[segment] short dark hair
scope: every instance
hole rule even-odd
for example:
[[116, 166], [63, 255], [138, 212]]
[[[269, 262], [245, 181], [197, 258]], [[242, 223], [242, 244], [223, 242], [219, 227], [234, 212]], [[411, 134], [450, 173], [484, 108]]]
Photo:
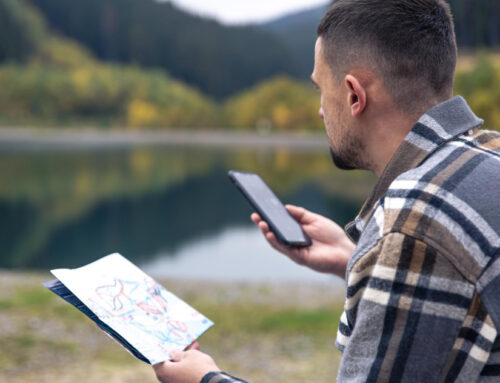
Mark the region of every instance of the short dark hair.
[[390, 94], [398, 106], [410, 112], [415, 104], [430, 97], [445, 99], [452, 94], [457, 55], [457, 48], [452, 16], [449, 5], [443, 0], [337, 0], [325, 15], [318, 28], [317, 35], [322, 38], [323, 51], [333, 71], [346, 71], [360, 61], [364, 61], [377, 70]]

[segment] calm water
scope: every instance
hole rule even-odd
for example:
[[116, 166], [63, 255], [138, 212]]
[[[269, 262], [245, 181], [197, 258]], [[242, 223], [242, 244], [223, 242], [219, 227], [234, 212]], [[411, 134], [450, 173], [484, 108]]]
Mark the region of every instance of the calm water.
[[58, 267], [77, 267], [113, 252], [119, 252], [155, 276], [248, 281], [299, 280], [320, 281], [326, 277], [302, 269], [272, 250], [249, 220], [250, 208], [226, 177], [229, 168], [258, 172], [285, 202], [298, 204], [329, 217], [343, 225], [354, 217], [374, 180], [364, 173], [335, 171], [325, 150], [309, 152], [285, 150], [183, 148], [167, 146], [100, 150], [78, 149], [19, 149], [0, 150], [0, 269], [45, 270]]

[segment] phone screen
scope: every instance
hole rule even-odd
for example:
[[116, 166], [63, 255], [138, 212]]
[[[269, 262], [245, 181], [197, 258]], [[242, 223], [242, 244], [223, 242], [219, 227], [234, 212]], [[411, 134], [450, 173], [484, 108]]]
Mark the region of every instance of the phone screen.
[[288, 212], [281, 202], [258, 174], [230, 171], [229, 176], [254, 208], [269, 225], [271, 229], [282, 243], [291, 246], [309, 246], [312, 242], [300, 225]]

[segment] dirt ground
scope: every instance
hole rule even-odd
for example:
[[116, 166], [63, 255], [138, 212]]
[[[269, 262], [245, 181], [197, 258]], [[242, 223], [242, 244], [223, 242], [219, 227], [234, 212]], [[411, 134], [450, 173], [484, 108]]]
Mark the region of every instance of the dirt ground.
[[[338, 283], [327, 284], [291, 285], [268, 284], [264, 285], [211, 283], [176, 281], [161, 281], [163, 285], [195, 307], [214, 321], [216, 325], [199, 339], [202, 349], [214, 357], [220, 368], [255, 383], [277, 382], [319, 382], [334, 381], [340, 356], [333, 344], [342, 307], [344, 293]], [[51, 279], [49, 274], [31, 274], [0, 271], [0, 383], [22, 382], [51, 383], [81, 382], [92, 383], [156, 382], [151, 367], [135, 359], [79, 312], [40, 285], [43, 280]]]

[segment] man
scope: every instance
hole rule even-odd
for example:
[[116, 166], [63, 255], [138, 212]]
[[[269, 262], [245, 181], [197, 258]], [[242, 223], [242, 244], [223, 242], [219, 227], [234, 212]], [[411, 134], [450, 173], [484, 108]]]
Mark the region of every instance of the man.
[[[456, 53], [456, 43], [449, 6], [442, 0], [338, 0], [331, 8], [319, 25], [312, 79], [322, 93], [320, 115], [324, 120], [334, 162], [341, 169], [369, 169], [379, 175], [379, 181], [355, 221], [346, 228], [347, 235], [332, 221], [297, 207], [288, 207], [290, 212], [303, 226], [313, 240], [313, 245], [305, 249], [292, 249], [281, 245], [265, 223], [254, 213], [252, 218], [272, 245], [298, 263], [316, 270], [347, 277], [347, 297], [337, 337], [337, 345], [343, 353], [338, 375], [339, 382], [452, 382], [500, 381], [500, 242], [500, 134], [477, 129], [483, 122], [475, 116], [461, 97], [452, 98]], [[174, 360], [154, 367], [162, 382], [237, 382], [242, 381], [220, 372], [212, 359], [196, 350], [172, 354]]]

